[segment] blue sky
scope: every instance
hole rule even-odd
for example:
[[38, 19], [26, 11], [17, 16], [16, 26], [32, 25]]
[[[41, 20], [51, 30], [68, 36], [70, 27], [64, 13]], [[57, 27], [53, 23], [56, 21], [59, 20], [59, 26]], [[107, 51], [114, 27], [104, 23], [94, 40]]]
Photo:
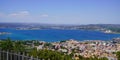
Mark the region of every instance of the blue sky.
[[120, 24], [120, 0], [0, 0], [0, 22], [18, 22], [33, 23], [41, 23], [58, 24]]

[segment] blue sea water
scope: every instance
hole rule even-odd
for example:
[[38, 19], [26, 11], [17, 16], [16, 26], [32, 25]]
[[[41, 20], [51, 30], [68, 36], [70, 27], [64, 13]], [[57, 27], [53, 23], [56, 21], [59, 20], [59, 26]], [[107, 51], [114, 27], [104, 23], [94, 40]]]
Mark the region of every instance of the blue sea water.
[[40, 40], [48, 42], [52, 42], [57, 41], [66, 40], [73, 39], [82, 41], [83, 40], [111, 40], [113, 38], [120, 37], [120, 34], [109, 34], [98, 31], [94, 31], [84, 30], [57, 30], [53, 29], [41, 30], [19, 30], [4, 28], [3, 30], [1, 27], [0, 32], [10, 32], [11, 34], [0, 35], [0, 39], [7, 39], [5, 38], [9, 37], [13, 40]]

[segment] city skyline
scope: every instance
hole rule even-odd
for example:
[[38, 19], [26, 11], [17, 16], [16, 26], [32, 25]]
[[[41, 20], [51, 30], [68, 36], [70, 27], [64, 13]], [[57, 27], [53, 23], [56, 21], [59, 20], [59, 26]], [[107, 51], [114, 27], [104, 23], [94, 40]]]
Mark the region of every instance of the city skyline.
[[15, 22], [35, 23], [40, 23], [57, 24], [119, 24], [120, 20], [120, 1], [118, 0], [74, 0], [76, 1], [70, 0], [30, 0], [32, 1], [24, 0], [1, 0], [0, 3], [0, 22]]

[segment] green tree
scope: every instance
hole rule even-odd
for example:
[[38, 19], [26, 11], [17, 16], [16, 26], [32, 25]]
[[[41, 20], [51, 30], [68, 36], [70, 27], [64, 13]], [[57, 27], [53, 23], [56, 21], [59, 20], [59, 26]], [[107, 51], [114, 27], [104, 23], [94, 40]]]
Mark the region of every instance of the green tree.
[[40, 42], [39, 44], [39, 41], [35, 41], [34, 44], [35, 46], [39, 46]]
[[46, 43], [45, 42], [44, 47], [52, 47], [52, 44], [50, 43]]
[[79, 55], [79, 59], [82, 60], [86, 59], [82, 56], [80, 55]]
[[107, 60], [109, 59], [105, 57], [101, 57], [101, 58], [98, 59], [100, 60]]
[[13, 43], [10, 38], [7, 38], [5, 41], [1, 42], [0, 47], [4, 50], [13, 50]]
[[117, 59], [120, 60], [120, 51], [119, 51], [117, 52], [116, 53]]
[[19, 52], [24, 52], [25, 51], [25, 47], [21, 41], [16, 41], [14, 44], [13, 49], [14, 51]]
[[38, 55], [37, 49], [35, 48], [33, 48], [29, 53], [29, 55], [35, 57], [35, 59]]
[[72, 59], [69, 55], [65, 55], [59, 52], [55, 51], [47, 50], [48, 49], [38, 50], [37, 52], [37, 49], [33, 49], [29, 54], [30, 56], [37, 57], [37, 55], [39, 59], [43, 59], [47, 60], [51, 59], [49, 60], [72, 60]]

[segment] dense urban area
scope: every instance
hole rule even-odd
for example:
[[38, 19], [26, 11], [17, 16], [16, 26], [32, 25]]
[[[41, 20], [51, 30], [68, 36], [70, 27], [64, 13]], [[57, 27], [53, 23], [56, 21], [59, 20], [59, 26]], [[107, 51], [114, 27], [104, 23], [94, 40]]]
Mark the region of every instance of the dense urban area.
[[120, 38], [117, 38], [110, 41], [94, 40], [93, 42], [92, 40], [82, 41], [72, 40], [74, 39], [67, 40], [56, 42], [47, 42], [34, 40], [18, 41], [14, 41], [9, 38], [8, 38], [4, 40], [1, 40], [0, 43], [0, 48], [5, 51], [12, 51], [17, 53], [20, 52], [22, 53], [23, 52], [29, 56], [38, 57], [39, 59], [52, 60], [120, 60]]

